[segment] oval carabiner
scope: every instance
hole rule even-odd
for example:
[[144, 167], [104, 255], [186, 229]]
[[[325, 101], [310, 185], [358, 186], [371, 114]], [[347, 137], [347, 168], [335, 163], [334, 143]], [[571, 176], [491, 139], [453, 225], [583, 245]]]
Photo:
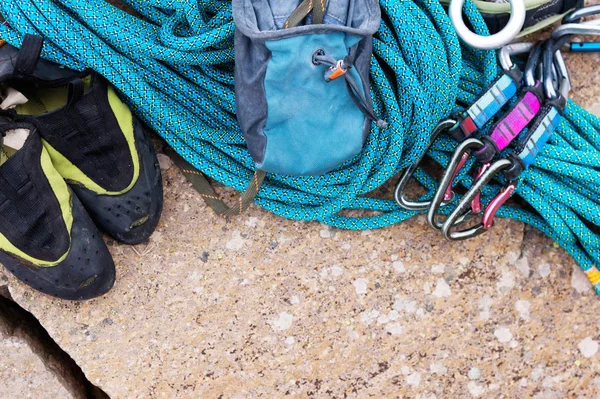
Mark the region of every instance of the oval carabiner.
[[523, 54], [531, 52], [535, 45], [534, 43], [530, 42], [521, 42], [519, 43], [513, 43], [502, 47], [498, 53], [498, 59], [500, 64], [504, 71], [510, 71], [515, 66], [510, 56]]
[[596, 19], [580, 23], [572, 23], [561, 25], [554, 29], [551, 36], [553, 40], [558, 41], [558, 39], [564, 36], [571, 35], [592, 35], [596, 36], [600, 34], [600, 20]]
[[[461, 217], [465, 210], [470, 209], [472, 201], [477, 195], [497, 173], [512, 166], [512, 161], [505, 159], [500, 159], [491, 165], [472, 186], [469, 190], [461, 199], [457, 206], [444, 222], [441, 230], [445, 238], [451, 240], [463, 240], [477, 236], [485, 232], [491, 226], [489, 215], [486, 219], [486, 223], [481, 222], [470, 228], [453, 232], [453, 228], [457, 225], [457, 222]], [[494, 210], [497, 210], [501, 204], [494, 206]]]
[[[476, 138], [467, 138], [458, 146], [453, 155], [448, 166], [445, 171], [438, 188], [431, 202], [431, 205], [428, 210], [427, 217], [428, 224], [433, 228], [437, 230], [441, 229], [444, 223], [438, 220], [438, 214], [447, 191], [453, 181], [457, 171], [465, 162], [464, 155], [472, 152], [473, 150], [482, 148], [485, 144]], [[470, 210], [466, 212], [464, 212], [455, 219], [454, 223], [459, 224], [471, 214]]]
[[525, 21], [526, 13], [525, 0], [509, 0], [511, 11], [510, 17], [506, 26], [499, 32], [490, 36], [481, 36], [474, 33], [466, 26], [463, 20], [463, 7], [465, 0], [452, 0], [449, 7], [449, 15], [451, 20], [458, 35], [462, 41], [474, 48], [484, 50], [497, 49], [511, 42], [519, 33], [522, 29]]
[[[545, 94], [549, 100], [554, 100], [562, 97], [566, 103], [571, 89], [571, 85], [569, 73], [560, 49], [555, 51], [552, 42], [548, 42], [544, 47], [543, 60], [543, 79]], [[557, 79], [558, 89], [554, 88], [555, 82]], [[552, 76], [556, 72], [556, 79]]]
[[[526, 86], [531, 87], [535, 86], [537, 80], [535, 75], [537, 69], [540, 62], [543, 51], [543, 46], [544, 42], [540, 41], [532, 48], [523, 73], [524, 79]], [[542, 80], [541, 77], [539, 80]]]
[[569, 13], [563, 17], [562, 24], [575, 23], [579, 23], [582, 18], [595, 15], [600, 13], [600, 4], [595, 4], [597, 5], [592, 5], [577, 9]]
[[[456, 125], [457, 121], [453, 119], [446, 119], [438, 124], [431, 134], [429, 144], [421, 157], [406, 170], [398, 181], [395, 190], [394, 197], [399, 206], [407, 210], [416, 211], [424, 211], [428, 209], [431, 204], [431, 201], [417, 201], [406, 198], [404, 191], [410, 180], [422, 161], [425, 155], [431, 147], [440, 133], [449, 129]], [[444, 206], [453, 199], [453, 195], [450, 199], [442, 202], [441, 206]]]

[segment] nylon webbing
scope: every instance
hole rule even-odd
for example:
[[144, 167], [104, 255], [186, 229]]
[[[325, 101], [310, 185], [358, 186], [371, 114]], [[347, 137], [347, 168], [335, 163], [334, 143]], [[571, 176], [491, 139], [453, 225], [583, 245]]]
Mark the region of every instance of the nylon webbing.
[[180, 169], [212, 210], [217, 214], [223, 216], [233, 216], [242, 214], [254, 201], [266, 176], [266, 171], [257, 170], [248, 184], [247, 188], [238, 198], [236, 205], [231, 207], [224, 202], [216, 192], [204, 174], [196, 169], [175, 152], [169, 148], [168, 155]]
[[313, 10], [312, 20], [312, 24], [323, 24], [323, 22], [326, 6], [327, 0], [303, 0], [300, 4], [292, 13], [284, 24], [283, 28], [285, 29], [297, 27], [308, 15]]

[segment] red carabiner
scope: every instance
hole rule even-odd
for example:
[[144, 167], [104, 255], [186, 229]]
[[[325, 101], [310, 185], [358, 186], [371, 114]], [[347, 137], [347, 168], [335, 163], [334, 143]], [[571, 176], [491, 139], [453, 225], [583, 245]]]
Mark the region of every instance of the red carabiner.
[[490, 202], [486, 208], [482, 217], [482, 225], [485, 230], [489, 229], [493, 224], [494, 218], [497, 212], [502, 205], [511, 197], [514, 192], [516, 188], [516, 183], [510, 183], [502, 189], [500, 193]]
[[470, 151], [465, 151], [462, 156], [451, 178], [450, 183], [447, 187], [444, 196], [444, 201], [451, 201], [454, 197], [454, 193], [453, 188], [454, 180], [459, 172], [461, 171], [469, 157], [470, 157], [471, 153]]
[[[476, 214], [480, 213], [482, 210], [481, 198], [481, 194], [479, 191], [471, 203], [471, 207], [473, 212]], [[480, 167], [475, 177], [475, 181], [477, 181], [485, 172], [490, 166], [491, 165], [490, 163], [486, 163]]]

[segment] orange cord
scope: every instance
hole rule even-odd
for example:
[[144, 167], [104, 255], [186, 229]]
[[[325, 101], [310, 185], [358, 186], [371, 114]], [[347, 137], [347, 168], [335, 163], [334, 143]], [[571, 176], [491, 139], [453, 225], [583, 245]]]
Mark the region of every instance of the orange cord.
[[6, 41], [1, 39], [0, 40], [0, 47], [2, 47], [5, 43], [6, 45]]

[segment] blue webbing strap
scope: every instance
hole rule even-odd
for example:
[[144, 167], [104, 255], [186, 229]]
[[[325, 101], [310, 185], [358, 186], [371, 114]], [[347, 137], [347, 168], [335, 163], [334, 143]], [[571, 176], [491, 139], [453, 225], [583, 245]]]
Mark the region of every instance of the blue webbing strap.
[[[146, 19], [136, 18], [100, 0], [2, 0], [0, 11], [11, 27], [0, 26], [0, 37], [18, 47], [25, 33], [37, 34], [48, 39], [42, 56], [76, 69], [93, 68], [102, 74], [122, 92], [135, 112], [191, 164], [214, 179], [243, 192], [255, 170], [236, 122], [232, 72], [234, 27], [230, 0], [127, 0], [128, 4]], [[420, 157], [428, 142], [428, 136], [436, 124], [456, 109], [456, 104], [470, 104], [496, 77], [498, 70], [494, 53], [461, 48], [448, 17], [437, 0], [381, 0], [384, 23], [375, 38], [371, 72], [375, 113], [390, 123], [388, 130], [373, 129], [361, 154], [338, 169], [323, 176], [307, 177], [268, 175], [256, 199], [259, 205], [280, 216], [297, 220], [317, 220], [340, 228], [353, 229], [377, 228], [400, 222], [413, 216], [414, 212], [400, 209], [393, 199], [377, 199], [363, 196], [383, 184]], [[531, 167], [523, 175], [517, 191], [538, 213], [507, 207], [501, 208], [498, 214], [525, 222], [541, 230], [566, 249], [592, 278], [600, 254], [600, 240], [589, 224], [598, 225], [600, 178], [598, 174], [600, 145], [599, 120], [570, 101], [557, 130]], [[446, 164], [456, 144], [452, 138], [441, 137], [429, 153], [439, 163]], [[465, 12], [477, 33], [486, 35], [487, 29], [474, 5], [467, 1]], [[421, 169], [416, 176], [432, 195], [437, 183]], [[347, 209], [371, 210], [376, 213], [363, 217], [341, 216], [339, 212]], [[483, 201], [489, 201], [500, 189], [501, 181], [483, 190]], [[472, 179], [465, 169], [455, 180], [468, 186]]]
[[466, 111], [458, 113], [457, 117], [458, 121], [458, 125], [450, 131], [455, 140], [460, 141], [476, 132], [478, 130], [483, 128], [516, 94], [521, 82], [516, 82], [508, 73], [502, 73], [477, 99], [474, 103], [469, 106]]

